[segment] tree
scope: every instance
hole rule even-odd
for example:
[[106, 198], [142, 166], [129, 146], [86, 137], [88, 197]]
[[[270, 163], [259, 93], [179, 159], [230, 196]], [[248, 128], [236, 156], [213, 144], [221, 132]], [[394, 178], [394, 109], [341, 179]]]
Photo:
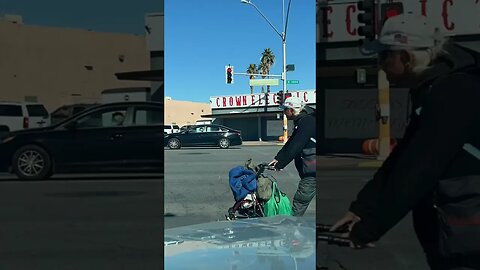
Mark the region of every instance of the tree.
[[[264, 68], [259, 68], [264, 71], [262, 74], [266, 74], [267, 76], [270, 72], [270, 69], [273, 64], [274, 64], [275, 60], [275, 56], [271, 50], [270, 48], [266, 48], [262, 54], [261, 61], [261, 66]], [[267, 92], [270, 92], [270, 87], [268, 84], [267, 88]], [[262, 78], [266, 78], [264, 77], [262, 76]]]
[[[260, 62], [258, 70], [259, 70], [261, 75], [262, 79], [265, 79], [267, 74], [268, 74], [266, 65], [262, 62]], [[261, 93], [264, 93], [265, 92], [264, 87], [262, 84], [262, 88]]]
[[[256, 64], [250, 64], [246, 72], [247, 74], [251, 74], [250, 77], [250, 79], [255, 79], [256, 75], [252, 75], [258, 73], [258, 70]], [[251, 92], [252, 95], [254, 91], [254, 86], [250, 86]]]

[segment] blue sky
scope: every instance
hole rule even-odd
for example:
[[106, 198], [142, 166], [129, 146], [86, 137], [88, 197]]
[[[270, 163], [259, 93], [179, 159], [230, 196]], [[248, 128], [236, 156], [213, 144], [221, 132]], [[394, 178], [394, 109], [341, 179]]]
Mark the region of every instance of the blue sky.
[[[208, 103], [210, 96], [245, 94], [250, 94], [249, 80], [247, 76], [234, 75], [234, 84], [229, 85], [225, 84], [225, 65], [234, 65], [234, 72], [245, 73], [250, 63], [258, 64], [265, 48], [270, 48], [276, 57], [275, 62], [271, 69], [270, 74], [281, 74], [283, 61], [282, 54], [282, 42], [280, 36], [274, 31], [253, 6], [241, 3], [240, 0], [173, 0], [165, 2], [165, 95], [177, 100], [185, 100]], [[287, 89], [292, 90], [315, 89], [315, 0], [292, 0], [287, 31], [287, 64], [295, 64], [295, 71], [287, 73], [287, 80], [299, 80], [300, 84], [287, 85]], [[251, 0], [281, 33], [282, 31], [282, 0]], [[271, 91], [278, 91], [282, 89], [282, 84], [280, 80], [279, 86], [272, 86]], [[256, 87], [254, 91], [258, 94], [262, 88]], [[288, 0], [285, 0], [285, 11], [288, 6]]]
[[9, 14], [17, 14], [23, 16], [23, 22], [30, 25], [63, 27], [89, 29], [100, 32], [130, 33], [140, 35], [145, 34], [145, 13], [163, 12], [163, 0], [144, 0], [126, 1], [104, 0], [84, 0], [80, 1], [58, 0], [0, 0], [0, 15]]

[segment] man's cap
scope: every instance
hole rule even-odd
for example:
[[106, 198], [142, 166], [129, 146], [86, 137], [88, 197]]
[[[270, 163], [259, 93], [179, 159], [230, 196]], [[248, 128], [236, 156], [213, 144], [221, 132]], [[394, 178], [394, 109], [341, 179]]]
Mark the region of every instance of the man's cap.
[[280, 105], [280, 109], [284, 110], [285, 109], [289, 108], [298, 110], [304, 107], [304, 105], [303, 101], [299, 98], [294, 96], [290, 96], [285, 99], [284, 103]]
[[375, 52], [379, 52], [391, 49], [391, 47], [410, 48], [415, 49], [430, 48], [434, 47], [437, 40], [439, 40], [439, 35], [434, 27], [430, 26], [427, 20], [427, 17], [410, 13], [405, 13], [390, 18], [386, 20], [382, 28], [379, 38], [372, 43], [370, 49]]

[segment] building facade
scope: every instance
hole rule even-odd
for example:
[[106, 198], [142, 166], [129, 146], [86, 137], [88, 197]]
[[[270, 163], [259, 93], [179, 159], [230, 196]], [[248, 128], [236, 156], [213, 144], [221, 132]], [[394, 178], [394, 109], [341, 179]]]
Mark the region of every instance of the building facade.
[[189, 125], [195, 124], [197, 120], [202, 120], [202, 115], [210, 114], [211, 112], [210, 104], [206, 103], [202, 103], [187, 101], [183, 101], [173, 100], [167, 96], [164, 101], [164, 109], [165, 113], [164, 118], [164, 124], [176, 124], [180, 126]]
[[[210, 97], [210, 106], [212, 111], [211, 115], [205, 115], [203, 116], [213, 118], [215, 123], [227, 126], [241, 131], [243, 139], [247, 141], [267, 141], [278, 140], [278, 137], [283, 135], [283, 113], [279, 108], [277, 101], [277, 93], [261, 93], [257, 94], [242, 94], [227, 96], [216, 96]], [[289, 91], [289, 93], [302, 99], [305, 104], [314, 108], [316, 107], [316, 90], [299, 90], [295, 91]], [[293, 130], [293, 122], [289, 121], [288, 125], [289, 135]]]
[[[339, 153], [357, 153], [362, 152], [362, 144], [366, 139], [379, 138], [379, 123], [376, 116], [378, 100], [378, 72], [376, 56], [365, 56], [359, 48], [359, 41], [357, 16], [361, 12], [357, 9], [356, 2], [341, 0], [317, 1], [317, 77], [316, 82], [318, 94], [317, 98], [319, 106], [317, 114], [318, 153], [334, 152]], [[403, 3], [403, 12], [410, 12], [423, 15], [444, 34], [464, 46], [480, 51], [480, 1], [422, 0], [394, 1]], [[408, 119], [410, 108], [408, 89], [400, 88], [394, 85], [390, 85], [390, 93], [389, 116], [391, 136], [398, 140], [402, 138]], [[382, 0], [381, 3], [388, 3]]]
[[0, 21], [0, 78], [0, 99], [8, 101], [34, 101], [43, 103], [50, 111], [62, 105], [81, 102], [88, 103], [101, 102], [101, 90], [114, 88], [135, 87], [148, 87], [150, 82], [126, 81], [120, 81], [115, 76], [115, 72], [127, 72], [142, 69], [148, 69], [150, 65], [150, 58], [147, 53], [147, 45], [145, 37], [128, 34], [105, 33], [95, 32], [83, 29], [76, 29], [32, 26], [23, 24], [20, 16], [6, 16], [6, 20]]

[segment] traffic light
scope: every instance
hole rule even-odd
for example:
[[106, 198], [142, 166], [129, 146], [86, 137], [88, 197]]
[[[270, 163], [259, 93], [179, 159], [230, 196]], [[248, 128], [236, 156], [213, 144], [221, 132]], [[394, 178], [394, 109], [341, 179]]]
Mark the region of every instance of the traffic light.
[[232, 84], [234, 83], [233, 76], [233, 66], [225, 66], [226, 76], [226, 83], [228, 84]]
[[363, 25], [358, 28], [358, 34], [366, 39], [371, 41], [375, 40], [376, 31], [375, 30], [376, 21], [375, 10], [375, 0], [364, 0], [357, 2], [357, 7], [359, 11], [363, 11], [363, 13], [360, 13], [357, 18], [359, 23]]
[[278, 92], [277, 91], [276, 98], [276, 103], [279, 104], [283, 104], [283, 99], [284, 101], [283, 96], [284, 96], [283, 94], [283, 90], [282, 90]]
[[382, 27], [383, 25], [387, 19], [401, 14], [403, 13], [403, 3], [399, 2], [393, 2], [391, 3], [385, 3], [381, 5], [381, 23]]

